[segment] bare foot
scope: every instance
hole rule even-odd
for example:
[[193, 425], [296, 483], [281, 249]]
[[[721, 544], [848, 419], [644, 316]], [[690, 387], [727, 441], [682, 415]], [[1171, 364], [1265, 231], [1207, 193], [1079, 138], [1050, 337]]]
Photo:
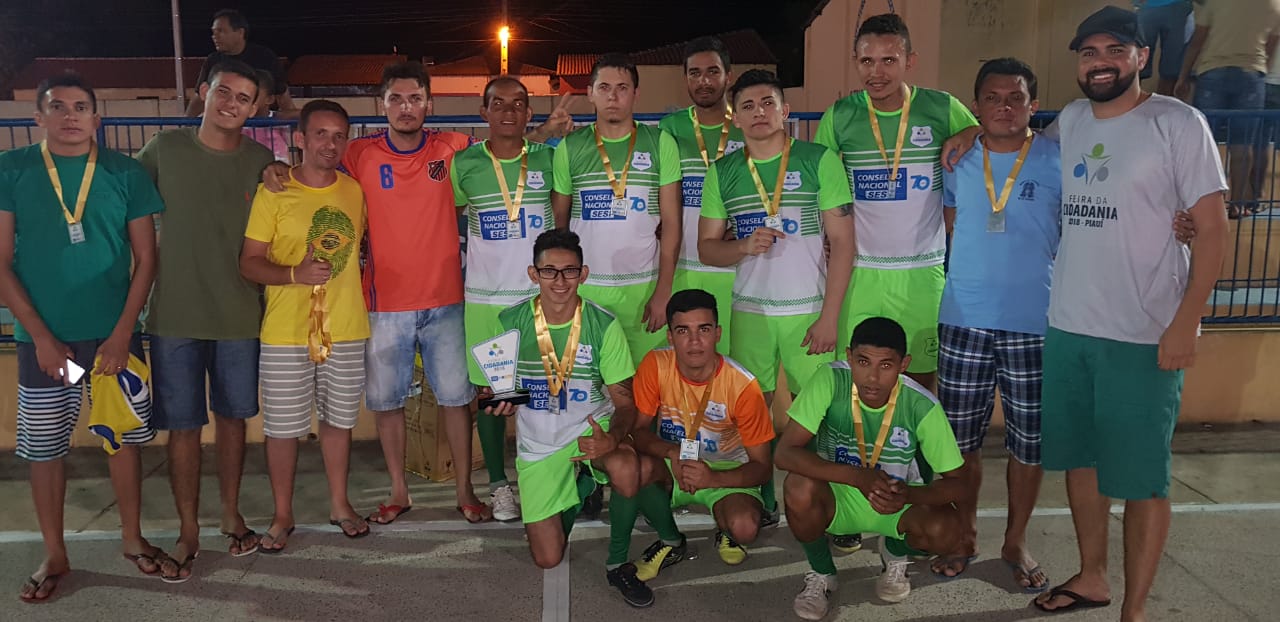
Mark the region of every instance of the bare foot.
[[71, 569], [68, 559], [64, 558], [56, 561], [47, 559], [42, 563], [38, 570], [27, 579], [20, 591], [20, 598], [26, 602], [40, 602], [48, 600], [53, 594], [62, 578], [66, 576]]

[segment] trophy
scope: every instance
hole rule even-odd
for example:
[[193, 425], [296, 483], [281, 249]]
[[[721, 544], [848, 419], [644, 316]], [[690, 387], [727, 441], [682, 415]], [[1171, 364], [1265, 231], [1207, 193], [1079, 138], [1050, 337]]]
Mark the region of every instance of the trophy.
[[516, 368], [520, 339], [520, 330], [513, 329], [471, 348], [471, 352], [494, 394], [491, 398], [480, 400], [478, 406], [482, 410], [492, 406], [496, 407], [500, 402], [507, 402], [515, 405], [526, 404], [530, 398], [529, 391], [516, 391]]

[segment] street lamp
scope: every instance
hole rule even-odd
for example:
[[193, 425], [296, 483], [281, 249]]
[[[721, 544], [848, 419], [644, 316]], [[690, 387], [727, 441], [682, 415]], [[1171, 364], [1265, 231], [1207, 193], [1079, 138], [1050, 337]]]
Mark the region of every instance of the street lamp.
[[500, 69], [500, 73], [505, 76], [508, 72], [508, 47], [510, 32], [508, 26], [502, 26], [498, 32], [498, 36], [501, 44]]

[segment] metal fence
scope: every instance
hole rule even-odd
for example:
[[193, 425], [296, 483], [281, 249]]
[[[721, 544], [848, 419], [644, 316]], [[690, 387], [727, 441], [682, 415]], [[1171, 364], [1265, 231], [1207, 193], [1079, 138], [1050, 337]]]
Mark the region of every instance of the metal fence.
[[[1206, 114], [1224, 157], [1232, 194], [1228, 203], [1232, 218], [1225, 262], [1203, 318], [1206, 324], [1248, 324], [1280, 326], [1280, 221], [1280, 203], [1277, 199], [1280, 153], [1274, 146], [1280, 139], [1280, 111], [1212, 111]], [[175, 118], [104, 118], [98, 134], [99, 144], [134, 156], [151, 137], [161, 130], [199, 124], [199, 119]], [[272, 149], [281, 158], [297, 162], [298, 150], [293, 146], [292, 123], [264, 117], [249, 120], [245, 132]], [[32, 120], [0, 119], [0, 151], [37, 143], [40, 132]], [[478, 115], [430, 116], [427, 127], [452, 130], [484, 138], [487, 126]], [[821, 114], [804, 112], [791, 114], [787, 124], [791, 135], [805, 139], [812, 138]], [[352, 117], [352, 137], [362, 136], [387, 128], [384, 117]], [[13, 319], [5, 308], [0, 307], [0, 342], [11, 341]], [[1055, 118], [1056, 112], [1040, 112], [1031, 122], [1035, 128], [1046, 126]], [[655, 124], [664, 114], [637, 114], [637, 121]], [[595, 121], [591, 116], [574, 116], [580, 126]], [[546, 117], [536, 117], [534, 122], [541, 122]]]

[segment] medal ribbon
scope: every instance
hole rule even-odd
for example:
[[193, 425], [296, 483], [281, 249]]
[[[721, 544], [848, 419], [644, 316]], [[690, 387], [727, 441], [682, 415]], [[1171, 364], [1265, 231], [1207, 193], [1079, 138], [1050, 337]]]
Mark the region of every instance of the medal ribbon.
[[851, 392], [852, 415], [858, 447], [858, 451], [863, 466], [874, 469], [879, 460], [890, 428], [901, 385], [899, 381], [894, 387], [889, 398], [870, 459], [866, 456], [866, 443], [856, 383], [852, 385]]
[[527, 143], [521, 148], [520, 159], [520, 170], [515, 192], [512, 198], [501, 163], [498, 159], [486, 145], [486, 151], [492, 162], [499, 187], [508, 216], [508, 220], [513, 222], [518, 220], [522, 201], [525, 189], [528, 169], [528, 148]]
[[[696, 117], [694, 107], [690, 107], [689, 111], [694, 133], [698, 146], [702, 160], [709, 167], [710, 161], [705, 140], [701, 130], [701, 126]], [[730, 124], [732, 120], [732, 108], [726, 103], [725, 120], [722, 129], [717, 150], [716, 160], [724, 155], [730, 130]]]
[[540, 295], [533, 300], [535, 331], [551, 397], [558, 396], [562, 387], [568, 383], [574, 366], [579, 343], [581, 326], [582, 301], [580, 297], [575, 310], [569, 335], [566, 341], [563, 356], [557, 356], [545, 315], [542, 309]]
[[74, 225], [81, 222], [87, 201], [89, 189], [96, 170], [97, 154], [98, 156], [96, 141], [91, 141], [88, 159], [81, 183], [76, 201], [74, 215], [68, 208], [65, 202], [61, 181], [46, 141], [41, 141], [41, 151], [46, 167], [48, 175], [68, 225]]
[[593, 125], [593, 132], [600, 157], [615, 198], [620, 199], [626, 196], [627, 179], [638, 133], [638, 123], [631, 134], [627, 153], [620, 180], [616, 176], [597, 126]]
[[[896, 183], [902, 152], [902, 148], [906, 134], [911, 103], [911, 97], [910, 88], [903, 84], [904, 98], [901, 110], [895, 149], [891, 167], [889, 173], [889, 180]], [[884, 161], [886, 165], [891, 165], [883, 139], [877, 113], [869, 95], [867, 101], [869, 112], [869, 118], [873, 136]]]
[[1034, 137], [1029, 129], [1023, 144], [1019, 151], [1012, 169], [1005, 181], [1001, 194], [997, 200], [989, 153], [984, 140], [983, 149], [984, 179], [987, 192], [991, 202], [993, 213], [998, 214], [1005, 209], [1018, 175], [1028, 153]]
[[747, 165], [763, 205], [770, 217], [776, 216], [779, 210], [783, 191], [783, 186], [789, 161], [789, 156], [793, 139], [788, 137], [782, 152], [779, 168], [772, 198], [764, 187], [762, 180], [746, 146], [743, 149]]

